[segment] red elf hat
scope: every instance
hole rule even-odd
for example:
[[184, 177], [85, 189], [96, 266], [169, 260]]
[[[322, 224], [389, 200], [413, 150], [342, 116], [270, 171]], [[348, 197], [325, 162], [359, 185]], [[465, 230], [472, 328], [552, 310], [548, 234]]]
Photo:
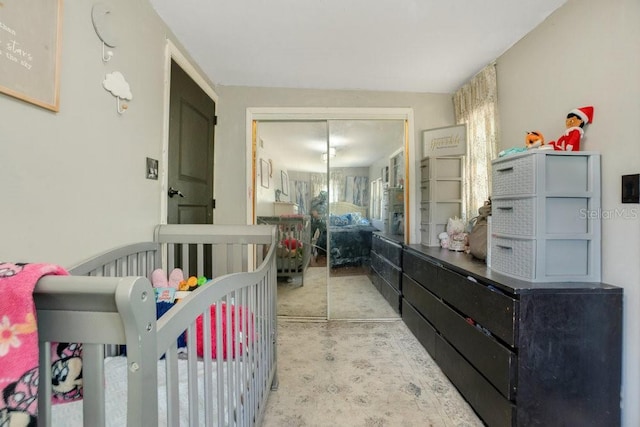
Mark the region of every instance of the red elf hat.
[[593, 106], [587, 106], [575, 109], [574, 109], [569, 112], [569, 114], [574, 114], [580, 118], [583, 122], [585, 124], [587, 124], [592, 123], [593, 119], [593, 114], [594, 110]]

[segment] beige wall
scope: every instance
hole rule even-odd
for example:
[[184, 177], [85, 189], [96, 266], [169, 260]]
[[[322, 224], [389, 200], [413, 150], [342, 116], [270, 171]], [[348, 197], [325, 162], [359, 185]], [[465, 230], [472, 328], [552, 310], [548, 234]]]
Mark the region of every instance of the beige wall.
[[586, 128], [583, 149], [602, 153], [602, 261], [603, 281], [624, 288], [623, 425], [628, 427], [640, 425], [640, 345], [640, 329], [636, 316], [640, 309], [640, 205], [621, 203], [621, 175], [640, 173], [640, 148], [635, 127], [639, 123], [640, 110], [640, 2], [636, 0], [571, 0], [497, 60], [497, 67], [502, 148], [524, 145], [525, 131], [540, 129], [548, 140], [554, 140], [564, 132], [564, 118], [571, 109], [592, 104], [595, 108], [593, 124]]
[[[146, 1], [114, 0], [114, 29], [120, 41], [110, 62], [102, 63], [102, 45], [93, 28], [91, 17], [92, 1], [68, 0], [63, 3], [60, 112], [54, 113], [0, 93], [0, 131], [2, 206], [0, 213], [0, 259], [15, 261], [46, 261], [67, 265], [99, 251], [128, 242], [151, 238], [154, 224], [159, 221], [160, 181], [145, 180], [145, 157], [161, 159], [164, 112], [164, 54], [167, 36], [165, 26]], [[130, 85], [133, 97], [125, 114], [119, 115], [116, 110], [116, 99], [101, 87], [105, 74], [120, 70]]]
[[[221, 100], [218, 110], [219, 125], [216, 131], [216, 196], [217, 200], [216, 219], [218, 223], [237, 223], [245, 218], [248, 197], [247, 196], [249, 183], [242, 177], [246, 170], [246, 118], [247, 108], [269, 107], [280, 108], [290, 107], [303, 108], [317, 107], [338, 108], [412, 108], [414, 113], [414, 122], [415, 144], [420, 146], [421, 130], [454, 124], [453, 109], [451, 95], [391, 92], [309, 90], [299, 89], [278, 89], [219, 86], [215, 89]], [[231, 180], [219, 178], [233, 176]]]

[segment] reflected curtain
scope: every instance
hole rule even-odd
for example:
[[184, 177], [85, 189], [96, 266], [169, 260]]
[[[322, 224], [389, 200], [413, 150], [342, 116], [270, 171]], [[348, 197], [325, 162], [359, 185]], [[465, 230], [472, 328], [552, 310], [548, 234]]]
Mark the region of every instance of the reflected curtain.
[[310, 176], [310, 183], [311, 187], [310, 189], [311, 193], [311, 197], [315, 197], [322, 191], [327, 191], [326, 174], [312, 173]]
[[491, 189], [491, 160], [497, 157], [498, 136], [497, 131], [498, 119], [496, 69], [494, 64], [489, 64], [454, 94], [454, 109], [457, 124], [467, 124], [467, 139], [468, 143], [465, 168], [464, 198], [462, 216], [468, 220], [478, 215], [478, 210], [489, 197]]
[[368, 206], [369, 198], [368, 177], [360, 176], [347, 176], [346, 181], [345, 196], [344, 200], [347, 202], [352, 203], [359, 206]]
[[311, 199], [310, 187], [309, 182], [305, 181], [293, 180], [294, 197], [294, 201], [298, 206], [298, 212], [301, 214], [309, 214], [309, 203]]
[[345, 180], [344, 175], [342, 171], [331, 171], [330, 174], [330, 183], [329, 181], [330, 189], [329, 194], [330, 202], [335, 202], [339, 201], [344, 200]]

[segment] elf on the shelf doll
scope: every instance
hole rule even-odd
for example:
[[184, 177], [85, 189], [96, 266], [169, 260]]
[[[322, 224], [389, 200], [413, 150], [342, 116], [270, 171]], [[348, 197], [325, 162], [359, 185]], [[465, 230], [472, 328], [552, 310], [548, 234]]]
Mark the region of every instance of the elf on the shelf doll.
[[594, 110], [592, 106], [587, 106], [585, 107], [578, 108], [569, 112], [566, 119], [566, 131], [558, 140], [549, 142], [549, 145], [553, 146], [554, 149], [560, 151], [580, 151], [580, 141], [584, 133], [584, 125], [592, 122]]

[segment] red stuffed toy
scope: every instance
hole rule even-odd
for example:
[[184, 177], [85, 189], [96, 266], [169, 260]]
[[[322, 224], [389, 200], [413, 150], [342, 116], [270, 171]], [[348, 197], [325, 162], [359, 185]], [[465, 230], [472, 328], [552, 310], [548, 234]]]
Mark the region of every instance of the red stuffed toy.
[[[214, 360], [217, 356], [217, 349], [216, 332], [220, 326], [222, 329], [222, 355], [223, 359], [228, 359], [237, 357], [236, 348], [242, 353], [251, 340], [255, 340], [254, 317], [252, 313], [245, 307], [240, 307], [236, 308], [233, 304], [229, 306], [230, 311], [231, 329], [230, 327], [231, 339], [227, 337], [227, 305], [224, 301], [220, 303], [222, 325], [216, 325], [216, 305], [211, 305], [210, 309], [211, 319], [211, 355]], [[198, 357], [203, 357], [204, 353], [203, 328], [203, 317], [201, 314], [196, 321], [196, 349]], [[236, 310], [238, 314], [236, 317]]]
[[302, 247], [302, 242], [294, 238], [285, 238], [287, 239], [282, 240], [281, 244], [290, 250], [294, 250], [300, 247]]
[[581, 138], [584, 134], [584, 125], [592, 123], [594, 107], [590, 106], [587, 106], [572, 110], [567, 114], [566, 123], [566, 131], [558, 140], [549, 142], [549, 145], [553, 146], [554, 150], [561, 151], [579, 151]]

